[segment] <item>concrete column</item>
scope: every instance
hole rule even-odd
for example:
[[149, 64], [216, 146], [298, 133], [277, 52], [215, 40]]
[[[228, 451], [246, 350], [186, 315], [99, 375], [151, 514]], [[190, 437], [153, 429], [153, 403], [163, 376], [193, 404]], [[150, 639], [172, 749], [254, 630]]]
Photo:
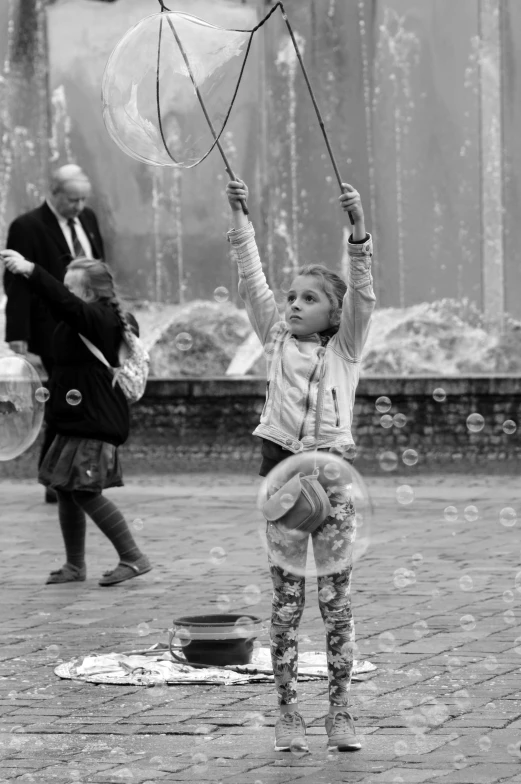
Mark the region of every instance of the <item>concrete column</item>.
[[502, 123], [501, 98], [502, 94], [501, 21], [501, 0], [479, 0], [479, 24], [480, 36], [479, 69], [481, 161], [482, 274], [483, 280], [483, 309], [487, 316], [501, 320], [504, 314], [505, 300], [503, 230], [503, 206]]

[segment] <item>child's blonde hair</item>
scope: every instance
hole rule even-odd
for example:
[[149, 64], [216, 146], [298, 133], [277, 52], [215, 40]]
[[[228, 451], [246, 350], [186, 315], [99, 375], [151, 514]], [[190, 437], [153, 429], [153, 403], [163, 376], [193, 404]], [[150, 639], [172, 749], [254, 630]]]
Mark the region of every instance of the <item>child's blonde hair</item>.
[[100, 260], [85, 257], [73, 260], [67, 267], [67, 271], [79, 271], [83, 272], [82, 279], [86, 287], [90, 289], [98, 301], [104, 301], [112, 307], [116, 313], [121, 323], [122, 329], [128, 329], [127, 321], [124, 309], [117, 292], [112, 271], [108, 265]]
[[310, 264], [302, 267], [298, 270], [297, 275], [310, 276], [316, 277], [320, 280], [323, 289], [330, 302], [331, 306], [330, 317], [332, 326], [338, 326], [340, 319], [338, 310], [342, 308], [343, 300], [347, 290], [347, 285], [343, 279], [338, 275], [330, 270], [326, 266], [319, 264]]

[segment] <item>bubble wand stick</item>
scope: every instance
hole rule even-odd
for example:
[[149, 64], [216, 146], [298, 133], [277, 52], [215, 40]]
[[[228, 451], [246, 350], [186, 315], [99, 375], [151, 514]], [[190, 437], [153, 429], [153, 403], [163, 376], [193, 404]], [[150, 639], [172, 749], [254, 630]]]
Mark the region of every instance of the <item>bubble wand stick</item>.
[[[167, 12], [166, 19], [171, 30], [174, 36], [180, 52], [182, 56], [197, 97], [202, 110], [217, 147], [222, 157], [226, 171], [231, 180], [235, 180], [236, 178], [221, 144], [210, 117], [209, 116], [189, 61], [181, 41], [174, 26], [170, 17]], [[247, 207], [246, 201], [242, 198], [241, 203], [244, 215], [248, 215], [249, 211]], [[163, 0], [158, 0], [161, 7], [161, 12], [170, 11], [164, 4]]]

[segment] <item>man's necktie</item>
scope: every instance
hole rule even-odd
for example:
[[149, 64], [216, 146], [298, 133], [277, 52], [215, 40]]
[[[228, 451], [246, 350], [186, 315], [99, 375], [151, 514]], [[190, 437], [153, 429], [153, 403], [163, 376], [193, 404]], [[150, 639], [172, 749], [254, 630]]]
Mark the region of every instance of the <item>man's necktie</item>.
[[76, 231], [74, 219], [70, 218], [66, 221], [70, 229], [74, 253], [74, 257], [77, 258], [85, 255], [85, 252], [78, 238]]

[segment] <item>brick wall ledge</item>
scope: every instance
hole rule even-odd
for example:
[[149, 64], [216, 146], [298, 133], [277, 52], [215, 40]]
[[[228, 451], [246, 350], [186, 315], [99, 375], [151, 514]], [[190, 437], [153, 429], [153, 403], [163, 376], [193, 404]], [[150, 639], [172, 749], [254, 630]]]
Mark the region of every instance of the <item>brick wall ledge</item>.
[[[408, 376], [362, 376], [357, 389], [357, 397], [377, 397], [381, 395], [392, 396], [423, 395], [432, 396], [433, 390], [442, 387], [448, 396], [469, 395], [509, 395], [521, 393], [521, 375], [499, 374], [494, 375], [477, 374], [462, 376], [414, 375]], [[176, 397], [227, 397], [231, 395], [242, 397], [265, 395], [266, 378], [258, 376], [217, 376], [213, 377], [149, 378], [144, 399], [162, 399]]]

